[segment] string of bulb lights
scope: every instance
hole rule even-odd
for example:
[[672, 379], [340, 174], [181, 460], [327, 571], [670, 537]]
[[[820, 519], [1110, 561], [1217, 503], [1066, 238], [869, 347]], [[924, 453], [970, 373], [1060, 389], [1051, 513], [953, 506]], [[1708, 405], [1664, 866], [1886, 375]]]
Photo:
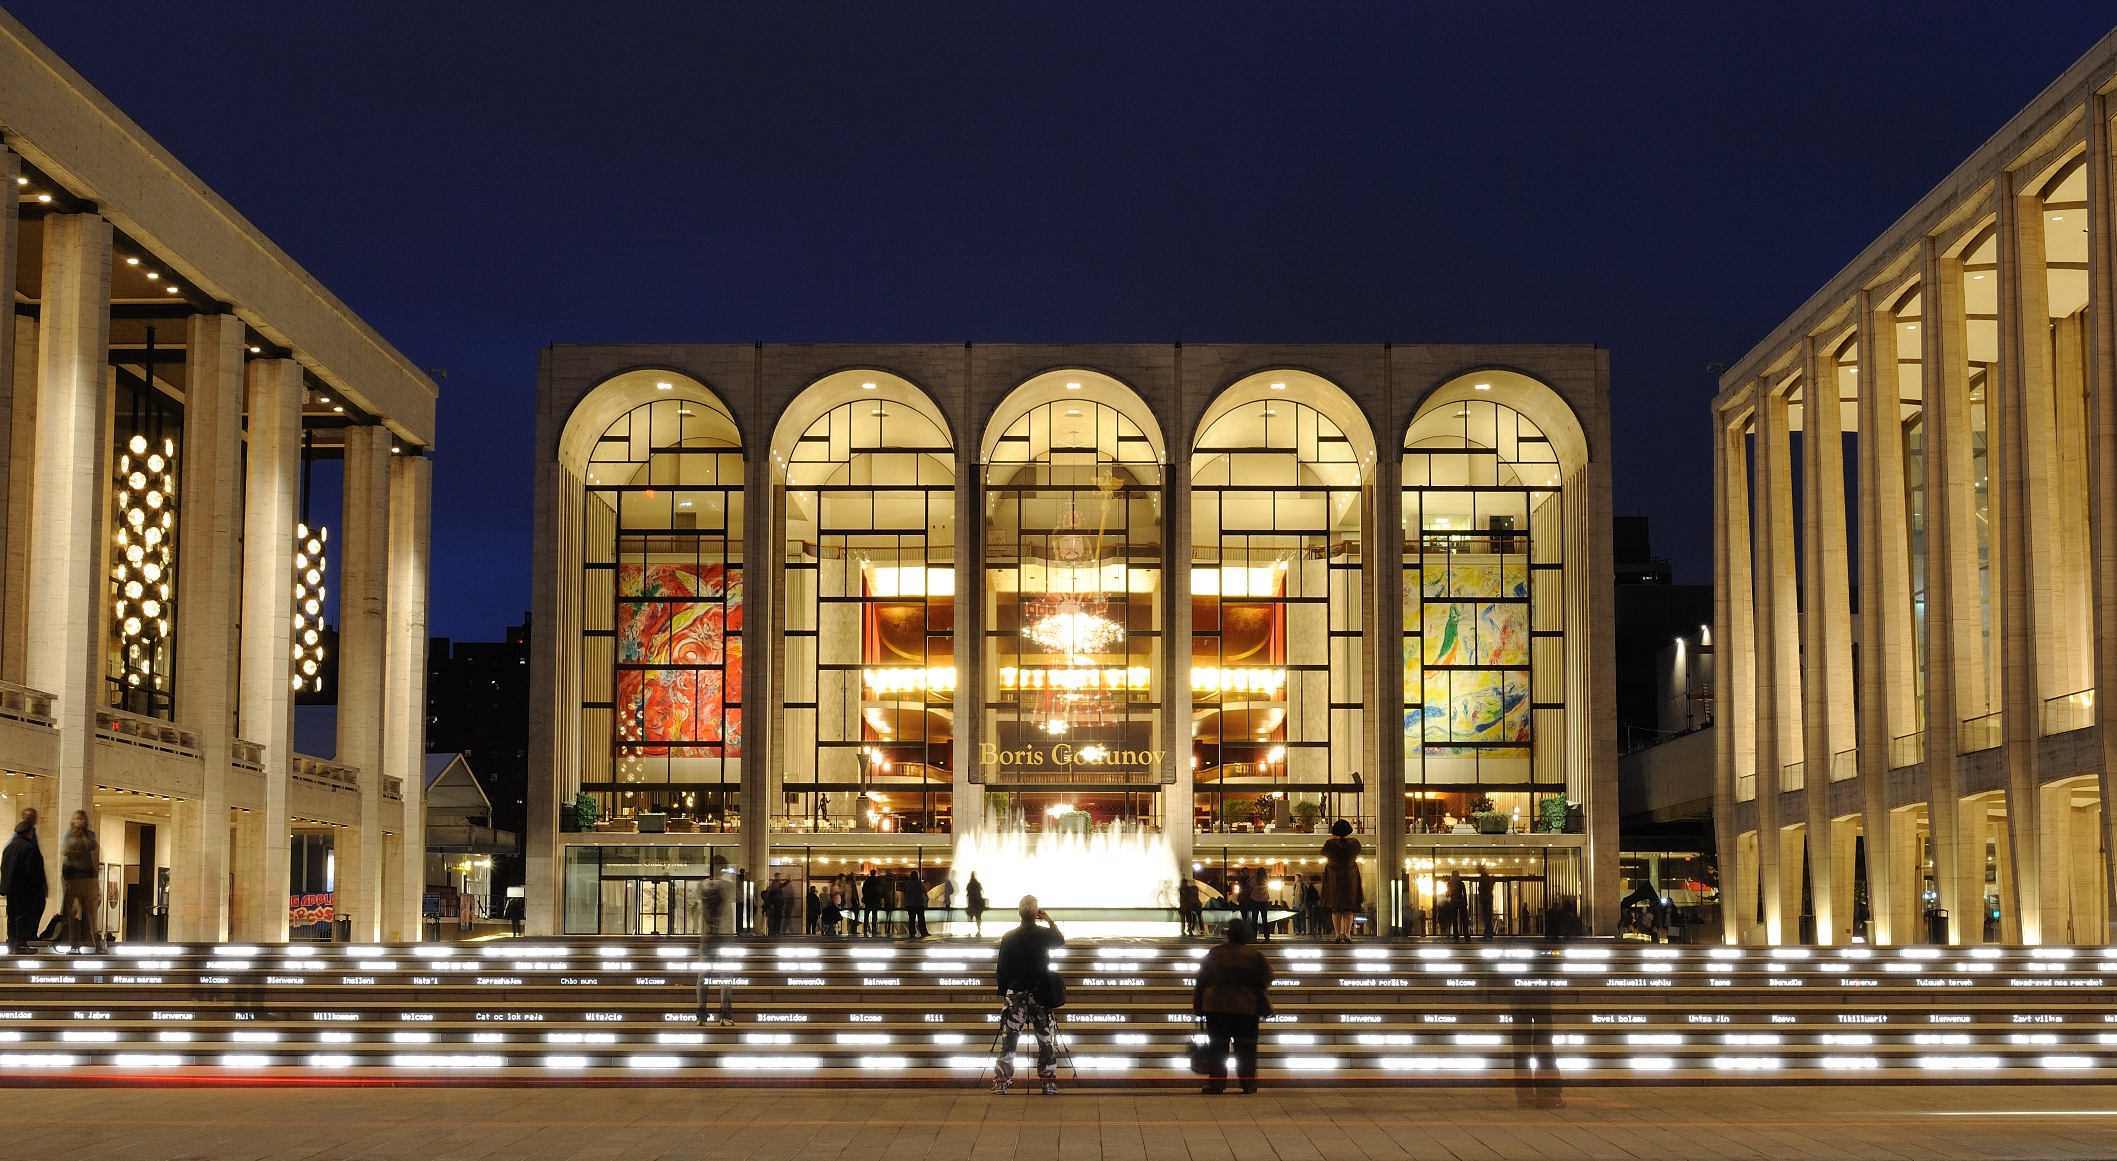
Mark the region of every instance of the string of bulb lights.
[[113, 577], [118, 589], [112, 612], [122, 648], [122, 679], [128, 688], [166, 689], [168, 679], [162, 661], [173, 623], [176, 451], [174, 439], [162, 439], [158, 449], [142, 435], [134, 434], [118, 458], [116, 506], [119, 517]]

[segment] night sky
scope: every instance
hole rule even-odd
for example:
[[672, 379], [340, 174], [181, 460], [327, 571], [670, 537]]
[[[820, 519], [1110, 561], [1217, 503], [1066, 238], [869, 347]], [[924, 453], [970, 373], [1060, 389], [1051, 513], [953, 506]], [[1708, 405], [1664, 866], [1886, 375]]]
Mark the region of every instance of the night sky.
[[420, 366], [446, 367], [435, 459], [433, 633], [493, 640], [528, 607], [530, 459], [536, 349], [551, 342], [920, 341], [1594, 342], [1612, 351], [1618, 512], [1646, 515], [1680, 582], [1710, 581], [1709, 362], [1733, 363], [2110, 28], [2106, 4], [1678, 5], [1001, 5], [699, 4], [189, 4], [12, 0], [8, 9]]

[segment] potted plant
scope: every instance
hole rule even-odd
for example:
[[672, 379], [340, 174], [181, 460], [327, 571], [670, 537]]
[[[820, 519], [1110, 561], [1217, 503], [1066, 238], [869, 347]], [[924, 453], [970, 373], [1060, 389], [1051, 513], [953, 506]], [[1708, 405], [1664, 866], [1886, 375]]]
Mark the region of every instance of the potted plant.
[[1472, 805], [1470, 817], [1479, 834], [1503, 834], [1508, 832], [1510, 820], [1507, 815], [1496, 810], [1492, 798], [1481, 794]]
[[1319, 803], [1305, 800], [1294, 803], [1293, 814], [1298, 828], [1304, 832], [1312, 832], [1322, 815], [1322, 809]]
[[1540, 802], [1538, 808], [1536, 829], [1543, 833], [1562, 833], [1565, 827], [1568, 805], [1564, 794], [1555, 794], [1544, 797]]
[[1255, 809], [1254, 801], [1242, 798], [1225, 798], [1220, 805], [1221, 820], [1224, 826], [1230, 827], [1249, 820]]
[[582, 832], [594, 831], [599, 813], [599, 809], [595, 796], [584, 791], [577, 794], [574, 804], [574, 814], [577, 828]]

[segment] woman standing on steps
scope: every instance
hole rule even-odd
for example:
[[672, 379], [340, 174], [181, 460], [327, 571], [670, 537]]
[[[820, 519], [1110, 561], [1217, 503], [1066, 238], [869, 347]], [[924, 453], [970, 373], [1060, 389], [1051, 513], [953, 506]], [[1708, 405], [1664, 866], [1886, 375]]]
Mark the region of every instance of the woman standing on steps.
[[1348, 943], [1352, 941], [1353, 920], [1363, 903], [1358, 858], [1362, 844], [1352, 836], [1352, 825], [1342, 817], [1331, 826], [1331, 837], [1322, 844], [1322, 853], [1326, 861], [1322, 891], [1323, 906], [1331, 912], [1333, 932], [1331, 942]]

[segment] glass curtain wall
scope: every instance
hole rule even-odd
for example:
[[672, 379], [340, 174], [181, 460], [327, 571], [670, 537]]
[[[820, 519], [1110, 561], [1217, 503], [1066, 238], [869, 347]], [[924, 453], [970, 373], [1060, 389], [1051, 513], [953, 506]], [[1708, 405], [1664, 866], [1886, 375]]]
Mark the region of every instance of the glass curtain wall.
[[1240, 832], [1306, 830], [1336, 817], [1359, 817], [1364, 732], [1361, 671], [1364, 631], [1361, 578], [1362, 474], [1359, 457], [1343, 431], [1314, 408], [1291, 400], [1269, 399], [1237, 405], [1202, 434], [1192, 461], [1192, 752], [1198, 831]]
[[1413, 424], [1407, 436], [1403, 475], [1405, 525], [1403, 567], [1407, 821], [1412, 833], [1526, 830], [1536, 821], [1541, 796], [1565, 794], [1564, 605], [1565, 496], [1558, 459], [1547, 436], [1522, 414], [1502, 404], [1475, 398], [1437, 405]]
[[733, 420], [716, 400], [672, 396], [637, 407], [613, 423], [596, 443], [588, 465], [582, 527], [582, 789], [598, 803], [596, 830], [718, 831], [736, 829], [742, 749], [743, 451]]
[[987, 785], [987, 810], [1000, 824], [1063, 831], [1162, 826], [1160, 793], [1169, 745], [1161, 723], [1162, 691], [1164, 472], [1151, 440], [1133, 419], [1084, 392], [1034, 407], [1007, 426], [990, 449], [986, 470], [986, 717], [977, 776]]
[[953, 741], [955, 542], [953, 449], [940, 424], [909, 403], [874, 396], [833, 408], [804, 432], [788, 454], [785, 551], [784, 783], [774, 829], [818, 833], [873, 832], [934, 833], [950, 829], [950, 754]]

